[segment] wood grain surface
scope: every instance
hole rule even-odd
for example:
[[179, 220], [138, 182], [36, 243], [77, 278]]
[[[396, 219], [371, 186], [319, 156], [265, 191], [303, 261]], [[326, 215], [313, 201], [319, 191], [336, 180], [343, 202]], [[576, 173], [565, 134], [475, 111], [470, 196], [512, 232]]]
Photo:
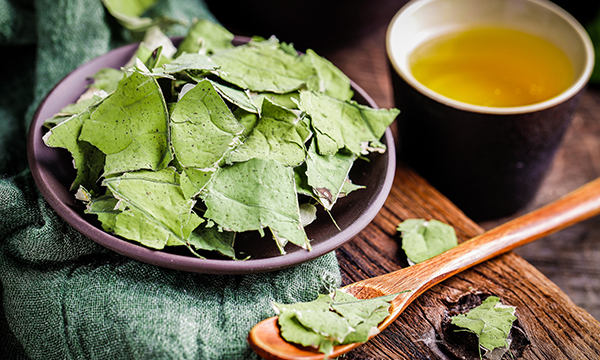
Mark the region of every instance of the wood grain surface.
[[[496, 359], [600, 359], [600, 274], [600, 218], [596, 217], [477, 266], [435, 286], [424, 294], [403, 313], [398, 320], [371, 341], [347, 354], [343, 359], [479, 359], [471, 340], [464, 332], [458, 338], [448, 325], [448, 316], [475, 305], [488, 295], [498, 295], [503, 302], [517, 307], [517, 321], [511, 333], [511, 355], [501, 354]], [[386, 203], [371, 225], [337, 251], [344, 284], [375, 276], [407, 266], [396, 230], [398, 223], [409, 218], [434, 218], [454, 226], [461, 242], [512, 218], [539, 207], [600, 176], [600, 90], [590, 87], [586, 92], [551, 169], [537, 196], [531, 204], [513, 217], [477, 224], [471, 220], [416, 173], [402, 163], [398, 164], [393, 188]], [[302, 37], [302, 25], [311, 25], [310, 20], [289, 21], [287, 25], [299, 29], [283, 40], [301, 44], [297, 49], [305, 50], [302, 44], [316, 44], [312, 48], [335, 64], [359, 85], [364, 88], [380, 107], [394, 107], [385, 47], [385, 34], [389, 21], [405, 1], [375, 0], [371, 2], [350, 1], [355, 6], [369, 7], [364, 13], [373, 18], [347, 38], [340, 34], [335, 16], [324, 28], [335, 29], [329, 37], [324, 32], [318, 42]], [[236, 22], [226, 22], [232, 12], [219, 19], [234, 32], [244, 35], [257, 34], [258, 24], [236, 27]], [[278, 34], [278, 28], [273, 28], [271, 33]]]

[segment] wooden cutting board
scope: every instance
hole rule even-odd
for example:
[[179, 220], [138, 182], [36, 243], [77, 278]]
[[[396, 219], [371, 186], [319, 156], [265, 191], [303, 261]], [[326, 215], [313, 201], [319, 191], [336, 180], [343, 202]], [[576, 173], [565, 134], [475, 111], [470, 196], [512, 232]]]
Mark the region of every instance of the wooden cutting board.
[[[517, 359], [600, 359], [600, 323], [584, 310], [578, 307], [555, 285], [531, 265], [514, 253], [509, 253], [477, 266], [434, 287], [423, 295], [392, 325], [368, 343], [349, 353], [345, 359], [479, 359], [478, 354], [472, 338], [463, 332], [457, 333], [445, 327], [448, 315], [475, 305], [482, 299], [490, 295], [499, 296], [502, 302], [516, 307], [517, 320], [510, 335], [513, 339], [510, 350]], [[338, 253], [344, 284], [379, 275], [406, 266], [396, 230], [397, 224], [405, 219], [412, 218], [438, 219], [455, 227], [460, 243], [484, 231], [409, 168], [399, 163], [392, 192], [383, 208], [370, 226], [340, 249]]]

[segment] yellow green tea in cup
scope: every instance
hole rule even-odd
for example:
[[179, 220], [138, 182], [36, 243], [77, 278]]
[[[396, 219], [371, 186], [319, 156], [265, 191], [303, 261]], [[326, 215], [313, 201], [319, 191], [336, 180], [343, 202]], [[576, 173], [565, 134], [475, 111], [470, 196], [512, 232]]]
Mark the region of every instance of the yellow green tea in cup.
[[446, 97], [470, 104], [493, 107], [506, 107], [523, 106], [541, 102], [556, 96], [568, 88], [574, 81], [574, 70], [566, 54], [553, 43], [543, 38], [521, 31], [503, 27], [474, 27], [463, 30], [449, 33], [421, 43], [409, 56], [409, 65], [414, 78], [428, 88]]
[[386, 43], [395, 106], [401, 111], [396, 120], [399, 160], [411, 167], [471, 218], [481, 221], [512, 215], [531, 201], [545, 176], [577, 107], [595, 63], [593, 45], [585, 29], [569, 14], [550, 0], [409, 0], [391, 20], [386, 37]]

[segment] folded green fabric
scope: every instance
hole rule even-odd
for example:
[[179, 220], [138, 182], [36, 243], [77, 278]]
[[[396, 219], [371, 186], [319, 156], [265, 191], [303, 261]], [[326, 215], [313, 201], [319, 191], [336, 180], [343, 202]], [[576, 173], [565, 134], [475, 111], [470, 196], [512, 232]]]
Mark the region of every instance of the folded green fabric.
[[[287, 303], [314, 299], [318, 293], [327, 292], [340, 285], [340, 275], [335, 254], [331, 253], [305, 264], [272, 273], [235, 276], [194, 274], [160, 268], [123, 257], [98, 245], [77, 232], [56, 215], [39, 193], [28, 170], [25, 151], [28, 126], [37, 105], [54, 84], [74, 68], [131, 39], [107, 12], [99, 0], [50, 0], [19, 1], [0, 0], [0, 42], [5, 66], [0, 87], [0, 219], [0, 277], [3, 305], [0, 309], [0, 359], [256, 359], [246, 342], [247, 333], [255, 323], [274, 314], [270, 301]], [[150, 12], [151, 16], [164, 16], [188, 22], [195, 18], [212, 18], [201, 0], [162, 0]], [[185, 27], [173, 27], [170, 35], [182, 35]]]

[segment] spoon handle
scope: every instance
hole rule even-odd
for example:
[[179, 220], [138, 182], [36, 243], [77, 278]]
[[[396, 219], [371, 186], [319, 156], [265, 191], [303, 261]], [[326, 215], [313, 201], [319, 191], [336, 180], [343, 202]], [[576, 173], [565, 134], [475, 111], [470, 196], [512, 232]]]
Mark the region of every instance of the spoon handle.
[[428, 289], [453, 275], [494, 257], [591, 217], [600, 213], [600, 178], [575, 190], [561, 198], [547, 205], [488, 231], [445, 252], [433, 258], [401, 270], [350, 285], [358, 290], [363, 287], [375, 289], [382, 294], [392, 294], [405, 290], [412, 290], [404, 296], [398, 296], [393, 303], [392, 320], [418, 296]]

